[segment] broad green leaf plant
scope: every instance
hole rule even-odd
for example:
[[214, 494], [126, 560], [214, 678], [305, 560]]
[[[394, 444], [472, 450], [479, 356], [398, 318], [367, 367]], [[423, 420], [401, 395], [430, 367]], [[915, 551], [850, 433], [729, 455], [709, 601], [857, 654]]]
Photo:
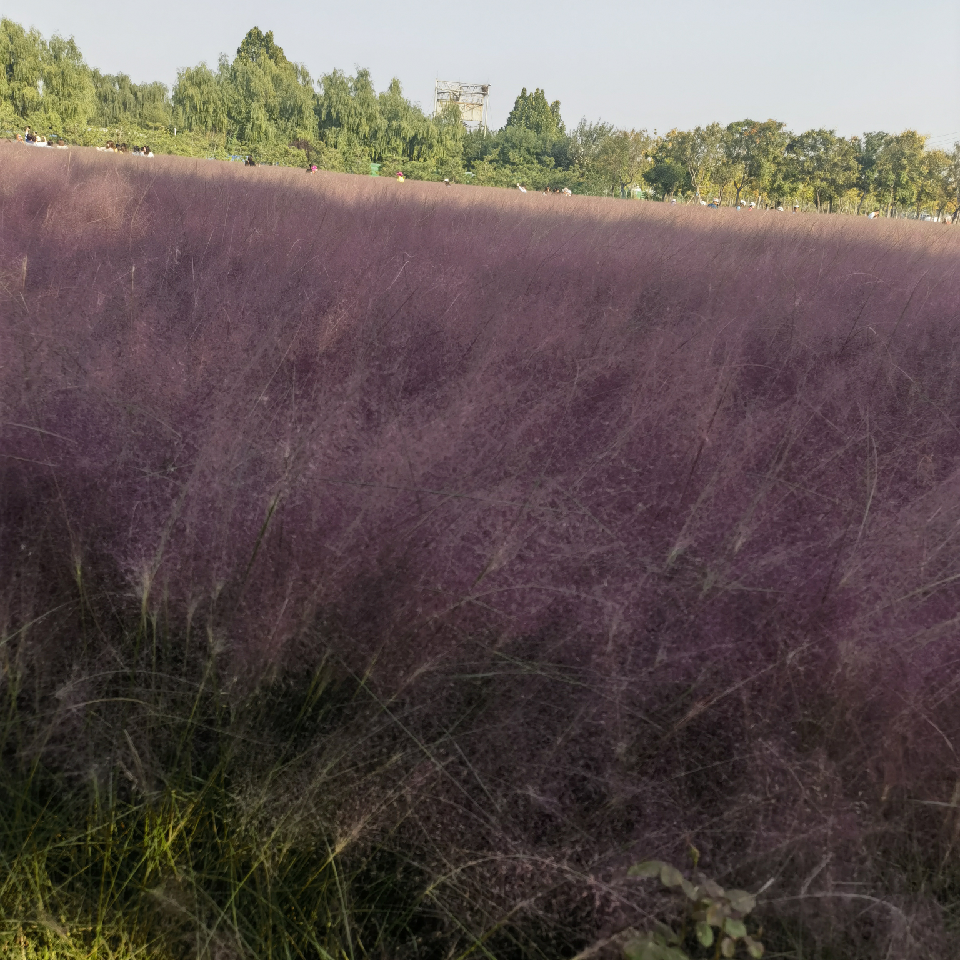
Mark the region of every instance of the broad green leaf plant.
[[[735, 889], [726, 890], [698, 870], [699, 855], [695, 848], [690, 848], [694, 864], [692, 881], [670, 864], [657, 860], [644, 861], [630, 868], [627, 875], [649, 879], [658, 878], [664, 887], [674, 891], [682, 902], [682, 917], [678, 925], [656, 924], [655, 929], [629, 936], [623, 947], [626, 960], [691, 960], [695, 956], [719, 958], [747, 957], [757, 960], [763, 956], [764, 948], [758, 937], [762, 931], [758, 928], [753, 936], [748, 931], [746, 919], [756, 906], [756, 896], [744, 890]], [[691, 955], [689, 948], [697, 952]]]

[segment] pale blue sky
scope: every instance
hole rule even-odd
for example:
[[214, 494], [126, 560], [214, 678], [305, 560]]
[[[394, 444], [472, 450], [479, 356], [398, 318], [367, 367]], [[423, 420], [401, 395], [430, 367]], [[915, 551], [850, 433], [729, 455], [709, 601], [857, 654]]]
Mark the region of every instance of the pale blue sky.
[[315, 77], [336, 68], [369, 67], [379, 90], [397, 75], [409, 97], [429, 107], [435, 77], [491, 83], [492, 122], [499, 127], [521, 87], [543, 87], [551, 100], [559, 99], [568, 126], [585, 116], [625, 126], [665, 129], [744, 118], [784, 120], [794, 130], [826, 125], [848, 135], [866, 130], [916, 128], [950, 145], [960, 138], [960, 4], [955, 0], [809, 0], [802, 2], [677, 0], [643, 5], [632, 0], [542, 4], [523, 0], [490, 0], [479, 4], [371, 0], [331, 3], [241, 0], [0, 0], [0, 14], [49, 34], [74, 35], [89, 64], [107, 72], [125, 72], [135, 80], [175, 81], [177, 69], [205, 60], [213, 66], [222, 51], [231, 55], [250, 26], [272, 31], [289, 58], [304, 63]]

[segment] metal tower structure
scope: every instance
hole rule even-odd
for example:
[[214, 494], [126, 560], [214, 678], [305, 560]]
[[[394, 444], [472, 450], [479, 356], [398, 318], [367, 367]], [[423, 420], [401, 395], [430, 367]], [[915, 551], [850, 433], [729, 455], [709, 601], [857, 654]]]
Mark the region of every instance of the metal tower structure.
[[437, 80], [435, 87], [435, 99], [434, 114], [438, 115], [451, 103], [457, 103], [462, 121], [467, 128], [472, 130], [479, 129], [486, 131], [488, 127], [488, 106], [489, 84], [471, 84], [454, 81]]

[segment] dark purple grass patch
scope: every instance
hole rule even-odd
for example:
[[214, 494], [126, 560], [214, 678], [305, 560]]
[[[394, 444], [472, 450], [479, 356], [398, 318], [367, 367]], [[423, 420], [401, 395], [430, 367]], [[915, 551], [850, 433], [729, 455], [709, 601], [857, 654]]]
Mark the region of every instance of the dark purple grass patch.
[[[810, 832], [853, 815], [846, 839], [812, 841], [857, 847], [856, 794], [887, 801], [898, 791], [945, 803], [958, 777], [957, 612], [960, 607], [960, 295], [956, 282], [960, 233], [947, 227], [841, 218], [673, 209], [655, 204], [556, 198], [160, 159], [149, 163], [79, 151], [47, 157], [3, 145], [0, 243], [0, 620], [9, 634], [75, 596], [77, 568], [115, 604], [166, 608], [201, 619], [243, 662], [317, 656], [322, 644], [396, 694], [425, 671], [455, 671], [491, 655], [567, 668], [582, 679], [561, 708], [547, 680], [505, 681], [489, 708], [483, 771], [503, 799], [503, 829], [529, 848], [609, 850], [677, 842], [662, 804], [747, 872], [772, 859], [805, 867]], [[830, 795], [823, 808], [779, 783], [744, 821], [726, 817], [746, 793], [799, 772]], [[672, 778], [714, 761], [729, 765], [694, 788]], [[644, 813], [624, 813], [641, 794]]]

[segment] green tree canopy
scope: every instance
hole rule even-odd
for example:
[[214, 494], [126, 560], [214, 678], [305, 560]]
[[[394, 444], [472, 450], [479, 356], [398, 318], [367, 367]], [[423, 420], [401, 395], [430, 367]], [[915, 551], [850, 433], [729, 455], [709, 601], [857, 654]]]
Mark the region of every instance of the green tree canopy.
[[[711, 186], [723, 187], [717, 183], [724, 159], [723, 144], [723, 129], [717, 122], [704, 127], [697, 127], [691, 131], [672, 130], [658, 145], [657, 158], [659, 162], [668, 161], [679, 166], [685, 173], [685, 178], [697, 199]], [[684, 180], [671, 173], [670, 178], [675, 187]], [[645, 179], [652, 179], [649, 173]]]
[[598, 160], [600, 167], [606, 174], [612, 192], [619, 188], [620, 195], [625, 197], [627, 190], [639, 184], [644, 173], [650, 166], [653, 138], [644, 130], [618, 130], [604, 141], [599, 152]]
[[85, 124], [95, 111], [96, 101], [91, 74], [74, 40], [55, 35], [47, 42], [36, 30], [26, 31], [22, 26], [3, 18], [0, 22], [0, 98], [6, 114], [22, 119], [35, 126], [59, 128], [64, 124], [74, 126]]
[[877, 177], [875, 185], [875, 193], [885, 202], [888, 213], [898, 205], [911, 206], [915, 202], [918, 184], [921, 175], [926, 137], [912, 130], [908, 130], [896, 135], [888, 136], [883, 143], [877, 158]]
[[762, 122], [746, 119], [730, 123], [724, 130], [724, 147], [730, 180], [736, 192], [736, 203], [740, 202], [742, 192], [747, 188], [759, 195], [766, 192], [771, 185], [778, 165], [782, 160], [788, 139], [784, 123], [772, 119]]
[[553, 138], [560, 136], [565, 132], [560, 113], [560, 100], [548, 103], [544, 92], [540, 87], [530, 94], [523, 88], [508, 117], [506, 125], [528, 129], [538, 136]]
[[30, 118], [40, 110], [42, 97], [43, 61], [46, 45], [40, 33], [35, 30], [27, 31], [20, 25], [8, 19], [0, 19], [0, 94], [9, 104], [15, 114], [21, 118]]
[[235, 138], [252, 144], [281, 140], [289, 141], [314, 134], [315, 126], [313, 83], [305, 68], [285, 60], [279, 62], [267, 56], [254, 60], [239, 55], [230, 65], [224, 60], [220, 63], [229, 132]]
[[254, 26], [243, 39], [236, 53], [236, 59], [256, 64], [260, 64], [267, 59], [277, 66], [283, 66], [289, 63], [282, 49], [275, 43], [273, 31], [263, 33], [258, 27]]
[[172, 123], [172, 108], [169, 91], [164, 84], [157, 82], [136, 84], [126, 74], [106, 75], [95, 69], [91, 73], [95, 96], [95, 107], [92, 122], [102, 126], [117, 126], [127, 124], [143, 126], [165, 126]]
[[881, 163], [881, 157], [889, 135], [882, 131], [868, 132], [853, 142], [857, 169], [855, 186], [859, 200], [858, 213], [869, 196], [876, 194], [881, 185], [883, 173]]
[[74, 126], [86, 123], [95, 111], [96, 101], [91, 74], [73, 38], [66, 39], [55, 34], [48, 43], [44, 52], [42, 66], [43, 89], [41, 108], [49, 125], [59, 127], [63, 125]]
[[844, 193], [855, 188], [858, 174], [857, 149], [854, 142], [840, 137], [833, 130], [817, 129], [807, 131], [790, 139], [786, 147], [784, 166], [788, 172], [789, 182], [794, 186], [803, 186], [811, 192], [818, 210], [832, 209], [833, 205]]
[[222, 73], [212, 71], [204, 62], [195, 67], [189, 67], [179, 71], [172, 97], [175, 124], [181, 129], [206, 133], [221, 133], [226, 131], [227, 119], [225, 80]]

